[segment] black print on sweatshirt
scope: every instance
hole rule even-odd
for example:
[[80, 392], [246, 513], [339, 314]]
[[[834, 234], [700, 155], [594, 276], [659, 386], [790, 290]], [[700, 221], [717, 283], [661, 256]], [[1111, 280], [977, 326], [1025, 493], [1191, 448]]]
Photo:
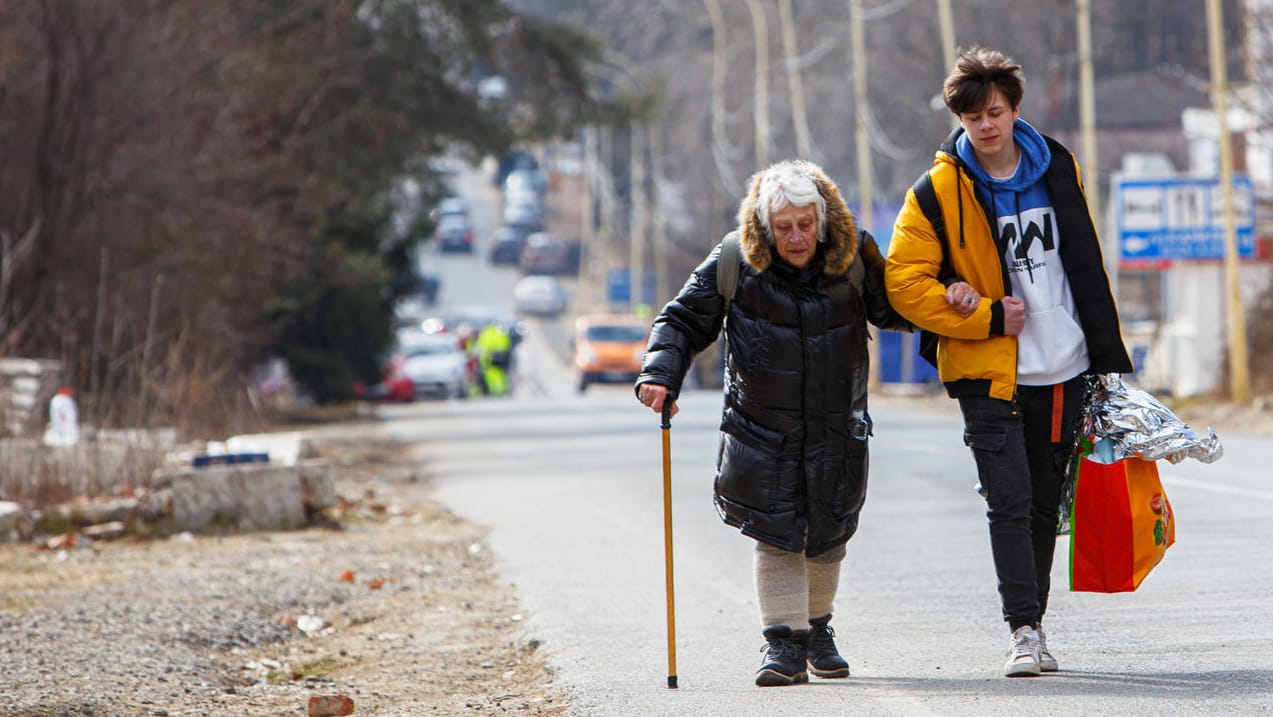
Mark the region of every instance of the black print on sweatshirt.
[[[1024, 224], [1025, 229], [1018, 238], [1018, 225], [1009, 217], [1005, 217], [1001, 230], [1004, 244], [1009, 248], [1011, 259], [1009, 269], [1010, 273], [1026, 272], [1030, 282], [1034, 283], [1034, 270], [1046, 267], [1045, 255], [1056, 251], [1053, 215], [1049, 212], [1041, 211], [1038, 222], [1032, 218]], [[1037, 240], [1041, 246], [1041, 251], [1037, 250], [1032, 258], [1031, 253]]]

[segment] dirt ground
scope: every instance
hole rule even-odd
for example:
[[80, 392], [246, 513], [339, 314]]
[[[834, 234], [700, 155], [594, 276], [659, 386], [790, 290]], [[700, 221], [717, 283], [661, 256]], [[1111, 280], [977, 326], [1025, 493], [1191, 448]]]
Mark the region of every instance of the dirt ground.
[[[339, 525], [292, 532], [97, 542], [91, 548], [57, 552], [0, 543], [0, 713], [11, 716], [82, 715], [304, 715], [310, 696], [346, 694], [354, 700], [355, 715], [566, 715], [569, 704], [536, 652], [537, 640], [521, 634], [519, 609], [512, 588], [498, 579], [481, 530], [457, 518], [432, 500], [428, 480], [406, 446], [381, 443], [324, 442], [321, 451], [339, 466], [338, 492], [346, 501], [332, 517]], [[227, 628], [232, 610], [256, 613]]]
[[[522, 634], [520, 609], [512, 587], [497, 576], [493, 556], [484, 549], [484, 531], [450, 513], [433, 499], [427, 478], [408, 446], [382, 443], [369, 450], [357, 444], [327, 446], [326, 453], [340, 452], [342, 467], [341, 494], [359, 502], [342, 520], [351, 529], [321, 532], [329, 546], [365, 568], [354, 576], [353, 598], [328, 617], [333, 624], [316, 635], [288, 643], [285, 650], [226, 656], [231, 666], [244, 658], [269, 659], [289, 665], [292, 676], [309, 671], [331, 682], [293, 681], [246, 691], [254, 699], [281, 711], [249, 714], [281, 714], [315, 694], [348, 693], [355, 701], [357, 715], [472, 715], [476, 714], [567, 715], [568, 697], [553, 687], [552, 676], [536, 652], [539, 642]], [[339, 581], [346, 567], [329, 575]], [[386, 580], [386, 586], [373, 589], [376, 580]], [[406, 582], [408, 590], [387, 589]]]

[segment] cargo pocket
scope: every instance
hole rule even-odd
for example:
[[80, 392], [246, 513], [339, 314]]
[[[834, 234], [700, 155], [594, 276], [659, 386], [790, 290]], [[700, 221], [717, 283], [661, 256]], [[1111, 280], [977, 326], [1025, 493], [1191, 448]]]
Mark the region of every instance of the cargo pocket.
[[732, 501], [763, 511], [771, 510], [774, 499], [781, 500], [779, 486], [782, 469], [781, 459], [785, 437], [783, 433], [760, 426], [739, 415], [732, 410], [727, 410], [722, 425], [722, 440], [720, 466], [715, 488], [718, 494]]
[[996, 471], [1008, 469], [1004, 458], [1007, 435], [1005, 430], [989, 430], [969, 431], [965, 430], [964, 435], [964, 442], [972, 451], [978, 470], [978, 474], [981, 479], [974, 488], [983, 498], [989, 498], [989, 491], [985, 483], [985, 477], [996, 475]]

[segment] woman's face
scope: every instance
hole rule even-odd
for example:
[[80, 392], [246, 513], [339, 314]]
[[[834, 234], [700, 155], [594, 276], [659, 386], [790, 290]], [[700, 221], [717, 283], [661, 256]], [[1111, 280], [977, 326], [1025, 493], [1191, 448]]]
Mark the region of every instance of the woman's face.
[[781, 209], [770, 213], [770, 228], [779, 257], [789, 264], [800, 269], [807, 267], [813, 259], [817, 241], [817, 214], [815, 204], [800, 206], [787, 205]]

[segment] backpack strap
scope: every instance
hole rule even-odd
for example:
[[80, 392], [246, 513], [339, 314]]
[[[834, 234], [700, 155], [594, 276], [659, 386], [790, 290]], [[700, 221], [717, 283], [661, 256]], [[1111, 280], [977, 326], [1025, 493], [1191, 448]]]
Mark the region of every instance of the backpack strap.
[[913, 186], [917, 201], [921, 210], [932, 226], [935, 234], [942, 245], [942, 262], [938, 277], [944, 283], [955, 276], [949, 257], [949, 242], [943, 215], [932, 184], [929, 172], [925, 171], [916, 181]]
[[849, 282], [859, 296], [862, 294], [865, 275], [865, 268], [863, 264], [862, 253], [862, 247], [865, 246], [867, 239], [872, 236], [864, 229], [859, 229], [859, 248], [849, 268], [848, 272]]
[[[946, 286], [957, 278], [952, 266], [949, 254], [949, 244], [943, 215], [932, 184], [929, 171], [925, 171], [912, 186], [919, 207], [932, 226], [942, 248], [942, 259], [937, 279]], [[926, 330], [921, 330], [919, 352], [921, 357], [935, 368], [937, 367], [937, 351], [939, 340], [938, 335]]]
[[731, 231], [723, 238], [717, 265], [717, 291], [725, 300], [727, 313], [736, 291], [741, 259], [741, 249], [738, 231]]

